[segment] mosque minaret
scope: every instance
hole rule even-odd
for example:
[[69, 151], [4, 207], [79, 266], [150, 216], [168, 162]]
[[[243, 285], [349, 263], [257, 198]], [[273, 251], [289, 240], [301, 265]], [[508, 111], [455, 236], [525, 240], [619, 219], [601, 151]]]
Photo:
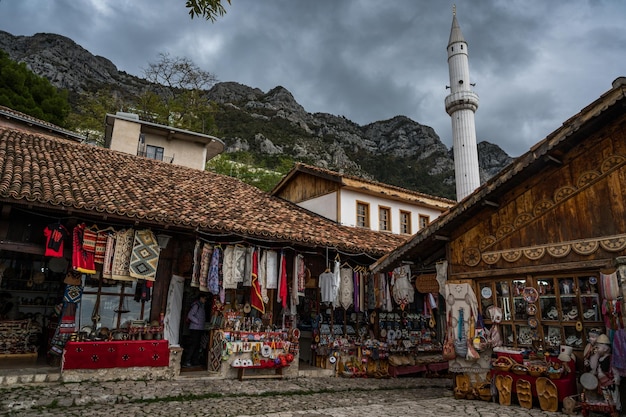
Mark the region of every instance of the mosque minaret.
[[450, 83], [450, 93], [445, 100], [446, 112], [450, 115], [452, 122], [453, 148], [454, 158], [457, 201], [460, 201], [480, 186], [476, 133], [474, 116], [479, 104], [478, 95], [471, 90], [469, 71], [468, 48], [462, 33], [456, 17], [456, 8], [454, 8], [451, 32], [447, 48]]

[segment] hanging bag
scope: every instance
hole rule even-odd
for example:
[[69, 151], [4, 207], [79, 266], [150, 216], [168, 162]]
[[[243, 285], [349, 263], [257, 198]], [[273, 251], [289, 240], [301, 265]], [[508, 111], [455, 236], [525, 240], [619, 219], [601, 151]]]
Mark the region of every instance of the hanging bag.
[[452, 328], [451, 317], [452, 316], [451, 311], [448, 314], [446, 338], [444, 342], [442, 355], [444, 360], [454, 360], [456, 357], [454, 342], [454, 329]]
[[467, 356], [468, 350], [467, 338], [465, 333], [464, 326], [464, 309], [459, 307], [458, 331], [458, 337], [455, 341], [455, 351], [458, 356], [464, 358]]
[[467, 337], [467, 349], [466, 360], [473, 361], [480, 359], [480, 355], [474, 347], [473, 341], [475, 334], [475, 324], [473, 315], [473, 311], [470, 315], [470, 326], [469, 337]]

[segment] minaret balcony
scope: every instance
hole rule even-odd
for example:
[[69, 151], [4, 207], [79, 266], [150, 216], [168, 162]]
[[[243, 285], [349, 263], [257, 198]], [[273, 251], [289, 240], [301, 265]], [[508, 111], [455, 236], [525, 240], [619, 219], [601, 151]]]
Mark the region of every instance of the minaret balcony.
[[445, 99], [445, 104], [446, 112], [450, 115], [459, 110], [471, 110], [475, 112], [477, 110], [479, 103], [479, 99], [477, 94], [471, 91], [459, 91], [448, 95]]

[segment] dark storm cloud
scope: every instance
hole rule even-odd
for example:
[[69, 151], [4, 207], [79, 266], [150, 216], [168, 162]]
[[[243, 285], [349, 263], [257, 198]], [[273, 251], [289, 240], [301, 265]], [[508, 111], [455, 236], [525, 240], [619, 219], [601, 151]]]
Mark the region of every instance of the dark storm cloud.
[[[225, 15], [214, 24], [198, 19], [190, 20], [183, 2], [167, 0], [3, 0], [0, 4], [0, 29], [16, 35], [31, 35], [38, 32], [57, 33], [68, 37], [92, 53], [108, 58], [121, 70], [140, 76], [149, 63], [156, 60], [161, 52], [189, 58], [222, 81], [234, 81], [266, 91], [279, 85], [287, 88], [307, 111], [343, 115], [361, 125], [402, 115], [434, 128], [446, 145], [452, 146], [450, 120], [444, 109], [445, 86], [449, 83], [446, 50], [452, 17], [452, 3], [427, 0], [397, 0], [385, 2], [377, 0], [233, 0]], [[469, 46], [471, 77], [481, 101], [476, 117], [477, 137], [497, 144], [514, 157], [521, 154], [607, 90], [614, 78], [626, 74], [626, 56], [622, 53], [626, 38], [626, 4], [618, 0], [593, 1], [589, 0], [479, 0], [467, 1], [457, 0], [457, 17]]]

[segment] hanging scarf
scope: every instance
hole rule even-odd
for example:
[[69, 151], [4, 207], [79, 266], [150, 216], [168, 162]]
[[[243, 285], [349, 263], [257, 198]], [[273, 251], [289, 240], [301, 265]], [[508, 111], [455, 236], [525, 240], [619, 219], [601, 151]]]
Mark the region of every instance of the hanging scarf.
[[[192, 278], [190, 283], [191, 287], [199, 287], [201, 271], [204, 265], [202, 264], [203, 260], [204, 249], [203, 244], [199, 239], [197, 239], [194, 247], [193, 260]], [[208, 273], [208, 264], [205, 269]]]
[[266, 253], [266, 261], [267, 259], [266, 268], [266, 285], [267, 289], [278, 289], [278, 277], [277, 273], [279, 268], [278, 261], [278, 253], [273, 250], [267, 250]]
[[263, 302], [265, 303], [269, 302], [269, 298], [267, 290], [267, 274], [266, 270], [267, 264], [267, 251], [262, 251], [260, 258], [258, 272], [257, 274], [260, 287], [261, 287], [261, 294]]
[[220, 288], [219, 266], [220, 264], [220, 253], [221, 251], [219, 246], [216, 246], [213, 250], [209, 267], [208, 271], [207, 286], [210, 293], [215, 295], [219, 294]]
[[286, 270], [287, 270], [286, 258], [283, 252], [281, 252], [280, 264], [279, 279], [279, 283], [278, 281], [279, 287], [278, 292], [277, 301], [281, 303], [283, 310], [287, 308], [288, 291], [287, 280], [287, 274]]

